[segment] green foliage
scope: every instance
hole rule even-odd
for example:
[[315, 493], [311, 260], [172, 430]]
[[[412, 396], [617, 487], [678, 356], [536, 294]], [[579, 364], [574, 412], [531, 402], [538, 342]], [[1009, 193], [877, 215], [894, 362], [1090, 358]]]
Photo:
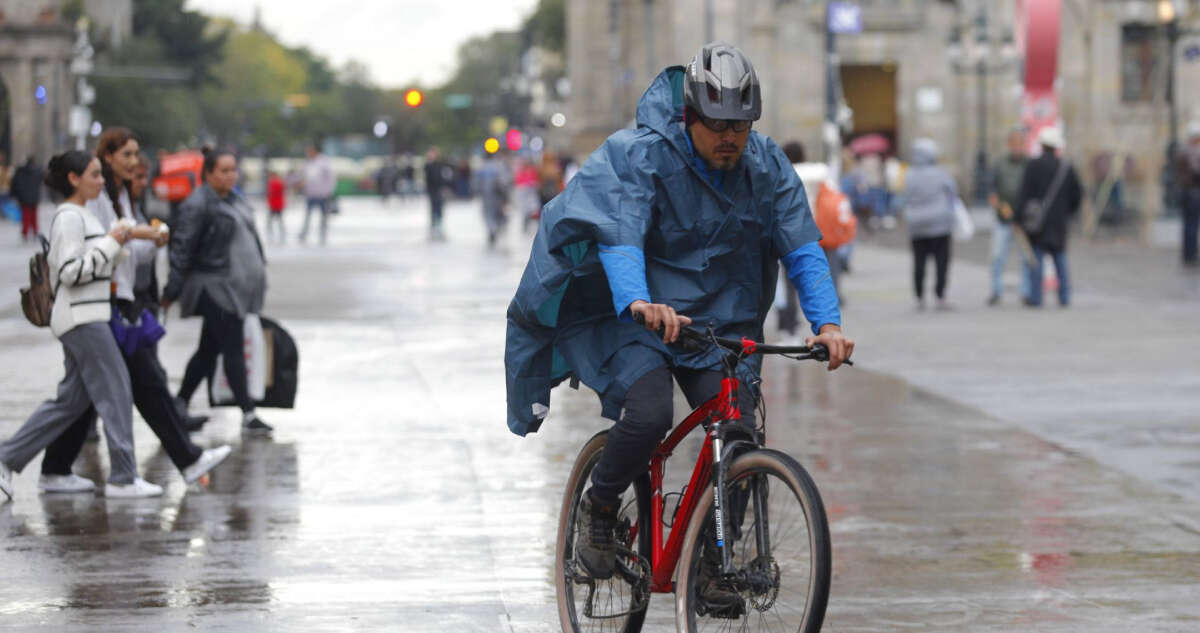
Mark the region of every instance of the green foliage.
[[[553, 52], [562, 52], [565, 38], [564, 0], [542, 0], [519, 30], [475, 37], [459, 46], [457, 72], [441, 86], [423, 89], [426, 102], [416, 110], [404, 104], [404, 89], [380, 89], [370, 82], [363, 66], [353, 63], [338, 69], [307, 47], [287, 47], [264, 30], [240, 27], [226, 20], [211, 20], [200, 12], [185, 9], [186, 0], [134, 0], [134, 34], [119, 50], [105, 52], [108, 64], [134, 66], [168, 65], [190, 70], [193, 79], [186, 84], [159, 84], [138, 80], [94, 80], [97, 89], [96, 118], [106, 125], [123, 124], [136, 130], [147, 146], [167, 148], [209, 142], [278, 154], [298, 155], [309, 142], [332, 135], [367, 134], [380, 116], [389, 121], [392, 146], [399, 151], [419, 152], [434, 143], [453, 153], [475, 147], [487, 136], [492, 117], [505, 117], [511, 125], [528, 125], [528, 89], [519, 82], [522, 51], [533, 44]], [[470, 108], [450, 109], [445, 106], [446, 95], [467, 94], [473, 98]]]
[[566, 22], [565, 7], [564, 0], [540, 0], [533, 14], [527, 19], [522, 28], [522, 32], [529, 43], [557, 53], [565, 52]]
[[202, 13], [184, 9], [185, 0], [134, 0], [133, 21], [134, 36], [152, 36], [162, 44], [165, 61], [189, 69], [193, 74], [193, 82], [198, 85], [215, 80], [210, 68], [221, 61], [228, 36], [228, 30], [211, 31], [209, 18]]

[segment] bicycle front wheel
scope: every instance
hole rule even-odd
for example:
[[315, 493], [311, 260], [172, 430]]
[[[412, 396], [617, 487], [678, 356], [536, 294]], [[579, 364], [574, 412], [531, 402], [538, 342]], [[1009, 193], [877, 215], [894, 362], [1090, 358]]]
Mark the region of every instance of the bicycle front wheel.
[[676, 622], [679, 633], [695, 633], [711, 631], [790, 631], [800, 633], [816, 633], [821, 629], [829, 594], [831, 567], [831, 551], [827, 518], [817, 488], [805, 470], [791, 456], [765, 448], [738, 456], [728, 468], [725, 487], [726, 543], [731, 549], [733, 576], [722, 576], [713, 522], [713, 496], [706, 493], [693, 512], [685, 537], [676, 594]]
[[641, 630], [650, 595], [650, 567], [651, 545], [649, 480], [647, 473], [639, 476], [632, 485], [633, 495], [626, 494], [618, 517], [621, 523], [616, 538], [619, 553], [617, 559], [619, 572], [611, 578], [602, 580], [590, 578], [575, 559], [575, 545], [581, 537], [579, 530], [579, 503], [606, 443], [607, 431], [595, 435], [585, 444], [574, 464], [566, 486], [559, 521], [555, 563], [555, 578], [561, 626], [564, 633], [637, 633]]

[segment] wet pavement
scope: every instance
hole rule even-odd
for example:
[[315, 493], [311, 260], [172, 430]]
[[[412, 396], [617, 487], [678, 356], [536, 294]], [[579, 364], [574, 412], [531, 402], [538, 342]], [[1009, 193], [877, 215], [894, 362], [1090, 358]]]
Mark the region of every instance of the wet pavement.
[[[551, 566], [560, 494], [575, 453], [590, 435], [606, 427], [592, 394], [559, 388], [543, 432], [521, 440], [505, 430], [502, 362], [503, 314], [529, 248], [514, 232], [505, 248], [487, 253], [477, 209], [464, 203], [448, 207], [448, 243], [425, 242], [423, 205], [347, 200], [331, 231], [331, 247], [270, 246], [268, 310], [295, 335], [301, 351], [301, 387], [296, 410], [262, 412], [278, 429], [274, 441], [241, 440], [235, 413], [221, 408], [196, 441], [206, 446], [234, 442], [235, 451], [204, 486], [185, 487], [144, 424], [134, 422], [144, 476], [168, 487], [162, 499], [110, 501], [89, 495], [37, 496], [35, 462], [16, 478], [16, 500], [0, 507], [0, 631], [558, 631]], [[858, 368], [836, 373], [772, 358], [765, 376], [770, 444], [796, 456], [813, 474], [832, 520], [834, 579], [826, 631], [1200, 631], [1200, 494], [1200, 389], [1196, 301], [1189, 295], [1154, 301], [1085, 281], [1072, 310], [984, 309], [984, 269], [961, 258], [952, 271], [956, 312], [916, 314], [909, 298], [907, 255], [864, 243], [846, 282], [848, 330], [859, 340]], [[49, 333], [34, 330], [6, 306], [0, 315], [0, 433], [9, 435], [61, 377], [61, 353]], [[196, 340], [199, 324], [171, 317], [160, 355], [176, 381]], [[670, 596], [655, 595], [645, 631], [674, 631]], [[98, 480], [107, 469], [105, 453], [92, 444], [75, 468]], [[14, 289], [20, 281], [9, 265], [0, 281]], [[5, 262], [25, 255], [6, 249]]]

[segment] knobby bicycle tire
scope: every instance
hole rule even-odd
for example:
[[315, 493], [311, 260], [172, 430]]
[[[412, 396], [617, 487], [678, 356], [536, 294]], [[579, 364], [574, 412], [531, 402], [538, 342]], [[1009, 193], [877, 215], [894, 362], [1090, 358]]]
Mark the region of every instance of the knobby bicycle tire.
[[[631, 612], [625, 618], [624, 625], [616, 624], [617, 628], [612, 628], [609, 621], [588, 621], [583, 614], [576, 612], [572, 588], [567, 581], [567, 563], [573, 559], [573, 532], [579, 501], [590, 480], [590, 475], [598, 460], [606, 442], [608, 431], [603, 431], [591, 437], [581, 450], [573, 465], [566, 485], [558, 522], [554, 573], [560, 622], [564, 633], [587, 633], [592, 630], [615, 631], [622, 633], [640, 633], [649, 601], [639, 610]], [[637, 554], [648, 562], [651, 556], [650, 504], [649, 479], [648, 473], [639, 476], [631, 487], [635, 493], [633, 499], [623, 499], [623, 514], [633, 512], [639, 521]]]
[[[697, 579], [703, 555], [702, 550], [713, 505], [711, 492], [702, 496], [691, 517], [683, 543], [676, 588], [676, 625], [678, 633], [697, 633], [709, 629], [726, 630], [725, 622], [729, 623], [729, 630], [755, 631], [753, 617], [757, 617], [767, 630], [787, 630], [802, 633], [817, 633], [822, 626], [829, 595], [831, 571], [831, 549], [827, 517], [815, 484], [800, 464], [784, 453], [767, 449], [759, 449], [744, 454], [734, 459], [728, 468], [726, 499], [732, 498], [734, 487], [755, 477], [762, 481], [772, 479], [785, 485], [801, 506], [807, 526], [809, 582], [804, 608], [795, 619], [795, 629], [789, 623], [777, 622], [761, 615], [767, 610], [759, 608], [766, 599], [743, 594], [743, 617], [727, 620], [698, 618], [697, 610], [701, 600], [697, 594]], [[755, 538], [753, 519], [748, 519], [752, 526], [741, 534], [738, 547], [750, 548]], [[778, 562], [771, 560], [767, 565], [774, 565], [776, 598], [781, 584]], [[742, 517], [752, 516], [752, 501], [748, 501], [743, 507]], [[772, 554], [787, 547], [782, 543], [772, 543]], [[784, 491], [768, 488], [768, 493], [773, 496]], [[766, 523], [774, 529], [769, 513]]]

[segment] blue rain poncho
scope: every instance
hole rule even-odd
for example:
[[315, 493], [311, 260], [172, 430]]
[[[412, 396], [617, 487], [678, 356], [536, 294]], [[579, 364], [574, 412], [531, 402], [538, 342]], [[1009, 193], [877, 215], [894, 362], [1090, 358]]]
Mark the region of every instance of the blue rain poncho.
[[[562, 193], [545, 205], [526, 269], [509, 309], [505, 359], [509, 429], [520, 436], [537, 430], [549, 410], [551, 388], [572, 375], [600, 395], [603, 417], [618, 419], [627, 388], [648, 371], [664, 365], [702, 369], [719, 367], [717, 352], [685, 352], [662, 343], [660, 338], [629, 319], [628, 304], [636, 299], [668, 304], [700, 326], [711, 325], [720, 336], [762, 338], [763, 324], [773, 300], [780, 259], [797, 288], [803, 309], [814, 330], [827, 323], [841, 324], [837, 298], [802, 184], [785, 155], [772, 140], [752, 131], [739, 164], [730, 172], [714, 173], [696, 158], [683, 125], [682, 66], [664, 70], [641, 97], [637, 112], [638, 128], [614, 133], [589, 158]], [[743, 362], [745, 379], [760, 371], [760, 357]]]

